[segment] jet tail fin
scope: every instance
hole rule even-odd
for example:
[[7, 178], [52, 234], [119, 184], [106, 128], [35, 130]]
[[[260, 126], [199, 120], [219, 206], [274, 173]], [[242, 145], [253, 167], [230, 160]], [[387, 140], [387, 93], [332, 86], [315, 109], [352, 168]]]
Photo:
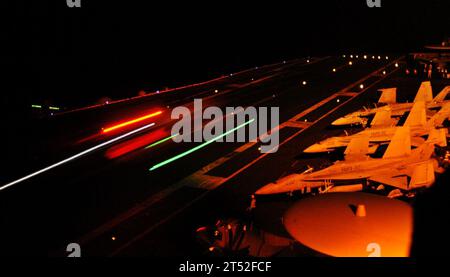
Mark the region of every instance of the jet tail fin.
[[440, 128], [438, 129], [432, 128], [426, 141], [426, 143], [429, 143], [434, 145], [438, 145], [442, 147], [448, 146], [447, 145], [446, 128]]
[[450, 91], [450, 86], [446, 86], [442, 91], [438, 93], [438, 94], [433, 100], [433, 102], [440, 102], [444, 101], [447, 95]]
[[378, 101], [378, 103], [382, 103], [391, 104], [396, 103], [396, 92], [397, 88], [387, 88], [383, 89], [380, 89], [378, 90], [382, 92], [380, 97]]
[[413, 150], [411, 155], [414, 159], [418, 160], [422, 160], [429, 159], [433, 154], [435, 150], [435, 145], [440, 145], [438, 146], [445, 147], [447, 144], [446, 131], [447, 130], [443, 128], [439, 129], [433, 129], [435, 128], [431, 129], [428, 137], [426, 141], [417, 148]]
[[428, 187], [432, 185], [434, 183], [435, 179], [434, 167], [432, 162], [431, 161], [427, 161], [427, 162], [415, 166], [411, 175], [411, 179], [409, 183], [409, 189], [411, 189], [423, 187]]
[[426, 112], [425, 103], [422, 101], [418, 101], [414, 103], [414, 104], [404, 124], [404, 126], [425, 126], [427, 122], [426, 121]]
[[433, 100], [432, 89], [430, 81], [424, 81], [426, 82], [422, 82], [421, 84], [414, 100], [414, 102], [423, 101], [427, 103], [431, 102]]
[[411, 154], [411, 145], [410, 130], [409, 126], [404, 126], [402, 127], [398, 127], [387, 149], [383, 156], [383, 158], [391, 158], [407, 156]]
[[450, 103], [447, 103], [443, 105], [440, 110], [429, 119], [427, 123], [430, 128], [436, 127], [442, 125], [445, 120], [446, 119], [450, 117]]
[[387, 126], [391, 125], [392, 121], [391, 116], [391, 110], [388, 106], [387, 108], [382, 109], [377, 112], [376, 113], [371, 123], [371, 126]]
[[362, 160], [367, 158], [367, 156], [366, 156], [369, 152], [369, 139], [368, 135], [363, 135], [365, 136], [356, 137], [352, 139], [351, 140], [346, 148], [345, 153], [344, 151], [345, 159], [348, 160], [358, 160], [358, 159]]

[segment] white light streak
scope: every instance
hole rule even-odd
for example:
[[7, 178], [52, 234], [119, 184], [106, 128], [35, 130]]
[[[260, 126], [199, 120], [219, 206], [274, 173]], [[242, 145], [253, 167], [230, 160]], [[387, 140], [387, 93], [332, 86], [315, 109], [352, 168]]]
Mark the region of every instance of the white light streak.
[[0, 191], [4, 190], [10, 187], [26, 180], [43, 173], [64, 164], [83, 156], [108, 145], [134, 134], [151, 127], [155, 125], [155, 123], [151, 123], [122, 135], [93, 147], [79, 153], [70, 157], [59, 162], [44, 168], [28, 175], [16, 180], [2, 186], [0, 186]]

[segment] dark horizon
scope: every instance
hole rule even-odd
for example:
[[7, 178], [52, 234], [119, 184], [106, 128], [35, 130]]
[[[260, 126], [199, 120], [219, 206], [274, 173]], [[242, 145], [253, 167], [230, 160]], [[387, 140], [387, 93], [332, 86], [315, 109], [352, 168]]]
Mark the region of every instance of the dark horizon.
[[16, 96], [6, 96], [6, 103], [25, 106], [34, 101], [46, 102], [64, 106], [78, 106], [92, 103], [103, 97], [115, 99], [134, 96], [141, 90], [151, 91], [205, 80], [247, 68], [299, 57], [331, 55], [354, 52], [387, 53], [401, 54], [419, 50], [426, 43], [438, 43], [448, 35], [444, 1], [433, 1], [394, 3], [382, 0], [382, 8], [367, 8], [365, 0], [341, 1], [334, 0], [317, 3], [275, 4], [248, 3], [244, 5], [227, 1], [210, 5], [170, 3], [160, 4], [131, 4], [125, 1], [84, 1], [82, 8], [70, 8], [62, 1], [11, 4], [10, 21], [5, 19], [7, 51], [3, 52], [3, 64], [12, 69], [11, 84]]

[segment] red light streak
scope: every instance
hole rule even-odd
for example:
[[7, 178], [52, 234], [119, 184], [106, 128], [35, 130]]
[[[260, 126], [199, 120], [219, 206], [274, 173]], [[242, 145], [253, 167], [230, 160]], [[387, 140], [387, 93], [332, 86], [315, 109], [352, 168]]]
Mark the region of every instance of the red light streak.
[[160, 139], [167, 135], [167, 132], [161, 129], [160, 129], [151, 132], [151, 133], [143, 135], [121, 143], [112, 147], [106, 151], [105, 156], [110, 159], [119, 158], [117, 157], [123, 156], [131, 152], [143, 147]]
[[116, 125], [105, 128], [102, 129], [102, 133], [107, 133], [124, 127], [128, 126], [132, 124], [137, 123], [150, 118], [160, 115], [162, 112], [163, 111], [158, 111], [144, 116], [127, 121]]

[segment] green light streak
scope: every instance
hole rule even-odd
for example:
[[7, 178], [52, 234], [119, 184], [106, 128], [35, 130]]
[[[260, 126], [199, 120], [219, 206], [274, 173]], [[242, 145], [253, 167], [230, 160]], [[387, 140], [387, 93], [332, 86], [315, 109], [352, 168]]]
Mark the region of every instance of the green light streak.
[[40, 109], [43, 107], [40, 105], [33, 105], [35, 104], [31, 105], [32, 108], [36, 108]]
[[180, 134], [177, 134], [170, 136], [166, 138], [165, 138], [153, 143], [154, 144], [151, 144], [145, 147], [144, 149], [147, 149], [158, 145], [165, 142], [166, 141], [167, 141], [179, 135]]
[[50, 106], [49, 109], [52, 110], [60, 110], [60, 108], [58, 107], [54, 107]]
[[155, 165], [150, 168], [149, 171], [152, 171], [158, 168], [168, 164], [183, 157], [192, 153], [216, 141], [221, 138], [226, 136], [243, 127], [249, 124], [255, 120], [254, 118], [250, 120], [216, 137], [209, 141], [203, 143], [189, 150], [179, 154], [169, 159]]

